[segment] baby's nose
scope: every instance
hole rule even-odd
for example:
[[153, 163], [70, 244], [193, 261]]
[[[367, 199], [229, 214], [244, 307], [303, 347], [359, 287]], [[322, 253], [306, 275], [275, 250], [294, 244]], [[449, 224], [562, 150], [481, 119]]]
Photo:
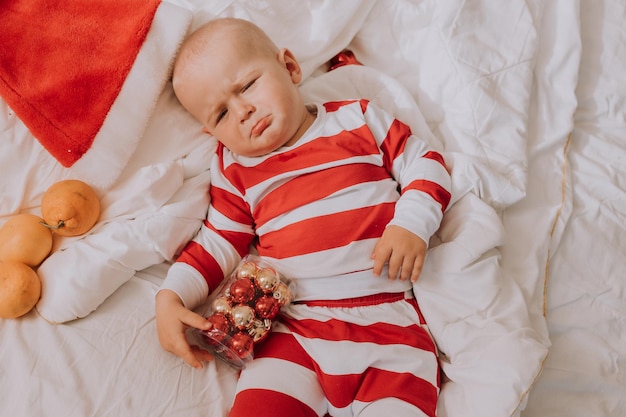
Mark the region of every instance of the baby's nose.
[[240, 121], [243, 122], [248, 119], [251, 115], [256, 109], [255, 108], [252, 104], [245, 100], [239, 100], [237, 104], [236, 109], [237, 115]]

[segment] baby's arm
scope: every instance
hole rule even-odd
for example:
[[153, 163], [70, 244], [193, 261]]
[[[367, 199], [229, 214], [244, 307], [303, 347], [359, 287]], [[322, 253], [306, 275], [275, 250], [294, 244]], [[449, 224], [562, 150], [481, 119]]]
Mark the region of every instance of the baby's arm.
[[[230, 242], [236, 242], [245, 249], [254, 237], [251, 222], [243, 225], [232, 220], [220, 210], [239, 219], [249, 216], [245, 204], [241, 204], [241, 196], [237, 197], [237, 191], [223, 178], [218, 158], [214, 158], [211, 168], [211, 186], [210, 191], [211, 203], [208, 210], [207, 218], [192, 241], [188, 243], [177, 260], [170, 268], [167, 276], [156, 297], [156, 320], [158, 337], [163, 349], [181, 357], [186, 363], [196, 368], [202, 368], [202, 361], [211, 359], [211, 355], [203, 350], [189, 345], [185, 335], [186, 329], [190, 327], [206, 330], [211, 328], [210, 322], [200, 315], [191, 310], [205, 301], [210, 291], [216, 288], [224, 277], [223, 271], [230, 271], [235, 267], [241, 258], [239, 251], [243, 250]], [[249, 230], [248, 239], [242, 239], [240, 231], [245, 228]], [[214, 206], [214, 201], [220, 201], [219, 209]], [[214, 184], [221, 184], [222, 189], [218, 189]], [[232, 230], [238, 231], [233, 237]]]
[[204, 350], [189, 345], [185, 335], [185, 330], [189, 327], [194, 327], [203, 330], [209, 330], [212, 324], [202, 316], [187, 309], [177, 294], [171, 290], [163, 289], [158, 292], [156, 298], [156, 324], [159, 341], [164, 349], [182, 358], [186, 363], [195, 368], [202, 369], [202, 362], [212, 359], [211, 354]]
[[385, 230], [376, 245], [372, 254], [372, 258], [374, 261], [373, 273], [377, 275], [381, 274], [384, 265], [388, 262], [388, 279], [394, 279], [398, 278], [405, 280], [410, 278], [412, 282], [416, 282], [421, 272], [427, 248], [427, 243], [415, 234], [399, 226], [389, 225]]
[[364, 115], [382, 153], [384, 165], [399, 184], [401, 195], [395, 206], [394, 218], [390, 221], [373, 251], [374, 273], [380, 275], [385, 262], [389, 264], [389, 278], [416, 281], [421, 272], [427, 248], [427, 241], [438, 228], [451, 197], [451, 178], [441, 154], [431, 149], [428, 143], [412, 134], [409, 126], [397, 120], [391, 115], [370, 103], [365, 110]]

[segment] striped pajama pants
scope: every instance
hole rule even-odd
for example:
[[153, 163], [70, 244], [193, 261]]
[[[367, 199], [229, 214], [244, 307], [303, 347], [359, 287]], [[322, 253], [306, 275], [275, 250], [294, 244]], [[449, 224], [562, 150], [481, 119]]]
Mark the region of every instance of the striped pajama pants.
[[346, 300], [295, 303], [290, 305], [270, 336], [255, 353], [255, 359], [242, 371], [230, 417], [313, 417], [317, 416], [350, 417], [388, 416], [403, 417], [435, 416], [440, 384], [440, 372], [435, 346], [411, 291], [405, 293], [385, 294]]

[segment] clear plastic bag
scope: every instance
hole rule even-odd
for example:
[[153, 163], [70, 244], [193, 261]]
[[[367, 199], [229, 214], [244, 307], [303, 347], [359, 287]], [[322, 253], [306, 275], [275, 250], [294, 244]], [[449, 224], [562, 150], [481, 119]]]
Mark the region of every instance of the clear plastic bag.
[[255, 255], [246, 255], [237, 267], [210, 296], [208, 302], [208, 310], [205, 315], [212, 324], [212, 329], [206, 331], [193, 328], [188, 331], [190, 341], [228, 363], [236, 369], [242, 369], [253, 359], [255, 346], [263, 341], [271, 331], [274, 321], [281, 313], [281, 309], [291, 303], [294, 295], [295, 285], [292, 281], [281, 274], [265, 260]]

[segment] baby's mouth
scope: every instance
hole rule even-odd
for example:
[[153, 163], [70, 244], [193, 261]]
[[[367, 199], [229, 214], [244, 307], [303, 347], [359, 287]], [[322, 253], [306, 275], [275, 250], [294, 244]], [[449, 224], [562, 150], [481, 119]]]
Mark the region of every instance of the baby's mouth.
[[269, 116], [266, 116], [262, 118], [252, 127], [251, 132], [251, 136], [253, 137], [260, 136], [269, 125], [270, 121], [270, 120]]

